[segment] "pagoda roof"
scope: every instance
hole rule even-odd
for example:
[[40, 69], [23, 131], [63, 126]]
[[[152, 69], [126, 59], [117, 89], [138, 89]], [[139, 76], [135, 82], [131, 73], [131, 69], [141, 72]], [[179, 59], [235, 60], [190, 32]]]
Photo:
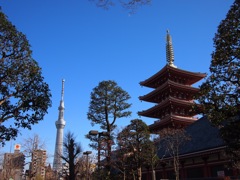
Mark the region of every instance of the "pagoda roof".
[[173, 97], [170, 97], [166, 99], [160, 103], [154, 106], [153, 107], [143, 111], [137, 113], [140, 114], [138, 115], [149, 117], [155, 118], [159, 118], [159, 117], [155, 115], [155, 112], [159, 111], [159, 109], [161, 109], [170, 105], [178, 105], [188, 107], [194, 104], [194, 102], [192, 101], [181, 100]]
[[173, 126], [174, 123], [174, 126], [179, 125], [187, 126], [187, 125], [191, 124], [197, 120], [199, 119], [192, 117], [187, 117], [174, 115], [170, 115], [160, 120], [154, 122], [154, 124], [149, 125], [149, 128], [151, 132], [157, 131], [156, 132], [166, 127]]
[[206, 73], [194, 72], [192, 72], [184, 70], [174, 67], [171, 66], [167, 64], [162, 69], [152, 76], [144, 81], [142, 81], [141, 80], [140, 85], [152, 88], [157, 88], [158, 84], [157, 83], [161, 77], [168, 74], [176, 74], [177, 76], [186, 77], [187, 81], [186, 80], [186, 85], [191, 85], [197, 82], [203, 78], [206, 77]]
[[[220, 148], [225, 148], [226, 145], [219, 133], [219, 128], [215, 126], [208, 120], [206, 116], [204, 116], [185, 128], [186, 133], [190, 138], [190, 140], [185, 143], [183, 147], [180, 148], [179, 154], [180, 158], [183, 157], [190, 157], [211, 152], [211, 153]], [[159, 157], [163, 157], [164, 154], [167, 158], [171, 156], [167, 156], [165, 150], [163, 149], [159, 149], [157, 153]]]
[[153, 91], [143, 96], [140, 96], [139, 99], [142, 100], [150, 102], [156, 102], [156, 103], [159, 101], [154, 100], [154, 97], [158, 95], [165, 90], [170, 87], [170, 88], [174, 88], [179, 90], [180, 89], [188, 92], [189, 93], [197, 93], [199, 90], [200, 89], [187, 85], [180, 84], [170, 80], [167, 80], [166, 82], [157, 88]]

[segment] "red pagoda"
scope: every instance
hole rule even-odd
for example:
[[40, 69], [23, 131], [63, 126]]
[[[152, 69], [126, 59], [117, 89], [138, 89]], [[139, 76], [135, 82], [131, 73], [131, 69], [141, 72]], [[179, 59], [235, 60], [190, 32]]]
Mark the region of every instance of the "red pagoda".
[[167, 58], [167, 64], [158, 72], [149, 78], [139, 83], [141, 84], [139, 85], [155, 89], [153, 91], [143, 96], [138, 97], [140, 100], [155, 103], [156, 105], [146, 110], [137, 113], [142, 116], [159, 119], [149, 126], [151, 132], [156, 132], [166, 127], [185, 127], [190, 124], [197, 120], [196, 115], [192, 110], [194, 103], [194, 96], [198, 92], [199, 88], [192, 87], [193, 84], [199, 81], [207, 75], [203, 73], [198, 73], [187, 71], [177, 68], [174, 64], [174, 57], [171, 37], [168, 31], [167, 32], [166, 52]]

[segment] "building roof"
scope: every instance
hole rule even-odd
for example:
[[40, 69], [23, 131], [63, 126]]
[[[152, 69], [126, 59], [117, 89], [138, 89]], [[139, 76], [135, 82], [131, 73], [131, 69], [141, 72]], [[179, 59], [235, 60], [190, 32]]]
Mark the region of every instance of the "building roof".
[[191, 85], [197, 82], [203, 78], [207, 76], [206, 75], [205, 73], [196, 72], [192, 72], [188, 71], [173, 67], [167, 64], [162, 69], [152, 76], [144, 81], [140, 82], [140, 85], [152, 88], [156, 88], [160, 85], [157, 82], [162, 78], [165, 76], [169, 76], [169, 74], [170, 74], [180, 77], [184, 77], [185, 79], [185, 84], [187, 85]]
[[177, 106], [181, 106], [187, 108], [191, 108], [194, 104], [194, 102], [193, 101], [181, 100], [170, 96], [170, 97], [166, 99], [160, 103], [146, 110], [145, 110], [138, 112], [138, 115], [143, 116], [155, 118], [159, 118], [160, 115], [159, 110], [160, 110], [169, 106], [171, 106], [172, 108], [172, 106], [176, 107]]
[[215, 148], [222, 146], [225, 146], [225, 144], [222, 138], [220, 137], [218, 128], [212, 125], [212, 123], [208, 120], [206, 116], [204, 116], [197, 121], [186, 128], [186, 129], [187, 134], [191, 137], [191, 140], [185, 144], [183, 149], [182, 149], [180, 153], [183, 154], [199, 151]]
[[171, 91], [171, 89], [177, 89], [179, 92], [180, 90], [185, 92], [185, 91], [189, 94], [193, 94], [195, 95], [199, 90], [200, 89], [187, 85], [180, 84], [170, 80], [167, 80], [166, 82], [154, 90], [147, 94], [143, 96], [140, 96], [139, 99], [142, 100], [150, 102], [154, 102], [158, 103], [160, 102], [159, 98], [154, 98], [157, 96], [161, 96], [164, 91]]
[[[186, 133], [191, 139], [184, 144], [184, 146], [182, 146], [180, 150], [179, 155], [182, 156], [189, 154], [218, 148], [226, 146], [223, 140], [219, 135], [219, 129], [211, 124], [211, 122], [207, 119], [206, 115], [195, 122], [185, 128], [186, 132]], [[158, 152], [159, 157], [162, 158], [165, 153], [161, 148]]]
[[162, 129], [165, 129], [163, 128], [169, 127], [169, 125], [173, 126], [173, 124], [176, 128], [179, 125], [184, 126], [184, 127], [191, 124], [196, 121], [197, 121], [197, 118], [193, 117], [189, 117], [173, 115], [168, 115], [170, 116], [167, 116], [160, 120], [155, 121], [153, 124], [149, 125], [150, 132], [158, 132]]

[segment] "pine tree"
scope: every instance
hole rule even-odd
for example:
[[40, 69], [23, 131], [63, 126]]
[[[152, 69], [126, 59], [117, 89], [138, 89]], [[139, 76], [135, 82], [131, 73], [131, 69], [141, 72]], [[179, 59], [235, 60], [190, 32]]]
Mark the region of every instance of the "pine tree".
[[129, 175], [131, 174], [139, 180], [142, 179], [142, 168], [144, 165], [148, 165], [152, 166], [153, 164], [152, 160], [154, 157], [156, 150], [155, 152], [155, 147], [152, 141], [150, 141], [150, 133], [149, 128], [146, 123], [139, 119], [135, 119], [130, 121], [132, 122], [122, 130], [118, 135], [117, 140], [118, 138], [118, 142], [119, 150], [115, 152], [117, 152], [117, 159], [116, 164], [120, 165], [119, 166], [118, 169], [119, 169], [124, 173], [124, 177]]
[[[132, 105], [127, 102], [130, 98], [130, 95], [120, 87], [119, 87], [115, 81], [107, 80], [109, 81], [104, 81], [100, 82], [98, 86], [94, 88], [91, 94], [91, 99], [88, 113], [87, 114], [88, 118], [91, 122], [92, 125], [100, 125], [100, 128], [106, 132], [107, 136], [104, 137], [104, 142], [106, 142], [107, 162], [106, 168], [107, 170], [107, 176], [110, 177], [111, 161], [111, 155], [113, 140], [112, 136], [111, 136], [113, 131], [116, 127], [116, 120], [122, 118], [127, 117], [131, 115], [131, 112], [127, 110]], [[100, 143], [99, 140], [100, 137], [96, 137], [94, 138], [88, 135], [86, 136], [96, 145], [90, 145], [91, 147], [95, 147], [99, 148], [97, 143]]]

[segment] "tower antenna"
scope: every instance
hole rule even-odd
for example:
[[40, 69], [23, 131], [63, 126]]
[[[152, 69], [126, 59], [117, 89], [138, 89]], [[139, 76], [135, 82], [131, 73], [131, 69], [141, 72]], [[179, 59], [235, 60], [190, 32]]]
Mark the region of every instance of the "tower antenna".
[[63, 102], [64, 98], [64, 85], [65, 79], [62, 79], [62, 86], [61, 99]]

